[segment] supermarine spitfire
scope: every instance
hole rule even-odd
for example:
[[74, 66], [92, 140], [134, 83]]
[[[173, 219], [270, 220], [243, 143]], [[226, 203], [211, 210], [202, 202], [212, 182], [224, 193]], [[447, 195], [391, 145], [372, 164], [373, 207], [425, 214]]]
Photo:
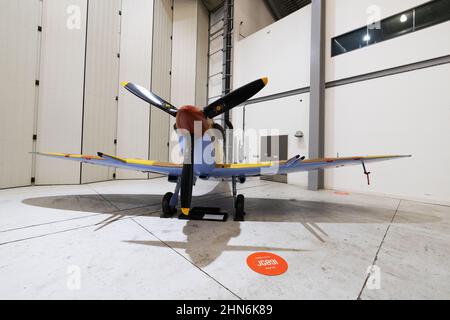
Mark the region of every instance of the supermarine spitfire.
[[[163, 198], [162, 203], [163, 214], [167, 217], [172, 216], [177, 212], [178, 198], [180, 197], [181, 212], [186, 216], [190, 215], [193, 186], [197, 178], [205, 180], [212, 179], [231, 179], [235, 211], [234, 220], [243, 222], [244, 216], [244, 195], [237, 195], [237, 182], [245, 183], [247, 177], [255, 177], [263, 175], [274, 175], [354, 165], [362, 165], [368, 178], [370, 173], [366, 169], [366, 163], [383, 161], [411, 156], [391, 156], [330, 158], [306, 160], [298, 155], [286, 161], [267, 162], [250, 164], [246, 163], [230, 164], [204, 160], [205, 149], [210, 147], [213, 143], [209, 133], [209, 129], [217, 129], [223, 132], [223, 128], [213, 120], [219, 116], [242, 104], [262, 90], [268, 82], [268, 78], [261, 78], [242, 87], [226, 95], [202, 109], [194, 106], [184, 106], [177, 108], [148, 90], [138, 85], [127, 82], [122, 83], [123, 87], [141, 99], [176, 118], [176, 127], [180, 140], [180, 149], [184, 159], [182, 164], [161, 162], [148, 160], [123, 158], [98, 152], [97, 156], [91, 156], [55, 153], [37, 153], [41, 155], [91, 164], [159, 174], [168, 176], [169, 181], [176, 183], [175, 191], [166, 193]], [[195, 152], [196, 148], [200, 148], [201, 152]]]

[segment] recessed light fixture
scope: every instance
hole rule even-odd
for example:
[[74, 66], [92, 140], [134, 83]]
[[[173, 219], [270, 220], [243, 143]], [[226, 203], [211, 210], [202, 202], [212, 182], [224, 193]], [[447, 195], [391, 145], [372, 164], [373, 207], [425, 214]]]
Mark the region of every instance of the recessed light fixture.
[[408, 19], [407, 15], [406, 14], [402, 14], [400, 18], [400, 21], [401, 23], [405, 23]]
[[363, 37], [363, 41], [367, 41], [366, 42], [370, 41], [371, 38], [369, 34], [367, 34]]

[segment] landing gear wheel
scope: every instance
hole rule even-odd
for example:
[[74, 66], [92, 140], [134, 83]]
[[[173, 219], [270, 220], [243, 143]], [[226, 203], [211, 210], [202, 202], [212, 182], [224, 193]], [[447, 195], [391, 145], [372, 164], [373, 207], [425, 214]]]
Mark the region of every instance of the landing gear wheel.
[[245, 212], [244, 211], [244, 205], [245, 199], [243, 195], [239, 195], [236, 197], [235, 206], [235, 212], [234, 221], [244, 221]]
[[170, 201], [173, 195], [173, 193], [169, 192], [165, 194], [162, 200], [162, 211], [161, 218], [169, 218], [173, 216], [177, 211], [175, 207], [171, 207], [170, 205]]

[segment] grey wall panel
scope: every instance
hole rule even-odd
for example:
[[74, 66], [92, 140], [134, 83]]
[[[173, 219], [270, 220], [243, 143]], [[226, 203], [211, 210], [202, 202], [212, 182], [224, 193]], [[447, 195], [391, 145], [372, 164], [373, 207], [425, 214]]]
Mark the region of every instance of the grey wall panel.
[[38, 34], [37, 29], [40, 13], [40, 7], [39, 0], [2, 0], [0, 14], [0, 29], [1, 35], [0, 58], [0, 68], [1, 72], [0, 83], [0, 188], [29, 185], [31, 180], [32, 156], [28, 153], [32, 150], [33, 140], [32, 142], [36, 88], [34, 84], [35, 80], [38, 45]]
[[[84, 108], [83, 135], [83, 143], [82, 150], [83, 154], [95, 155], [98, 151], [110, 154], [115, 154], [114, 140], [116, 136], [117, 123], [117, 103], [115, 98], [118, 94], [119, 84], [119, 59], [116, 55], [119, 51], [119, 39], [118, 35], [120, 24], [119, 11], [121, 7], [121, 0], [90, 0], [88, 10], [86, 65]], [[114, 169], [82, 164], [82, 183], [107, 180], [113, 178]]]
[[[172, 29], [173, 21], [172, 0], [156, 0], [154, 3], [154, 19], [152, 69], [152, 91], [167, 101], [171, 101], [171, 78], [170, 74], [172, 59]], [[164, 161], [168, 161], [169, 152], [168, 148], [169, 136], [170, 116], [156, 108], [152, 108], [150, 120], [150, 149], [149, 158], [153, 160]]]
[[208, 63], [209, 31], [208, 33], [209, 25], [209, 14], [206, 8], [200, 0], [198, 3], [198, 10], [197, 15], [198, 19], [197, 24], [197, 46], [196, 77], [196, 106], [202, 107], [207, 105]]
[[[37, 130], [38, 130], [37, 150], [46, 152], [81, 153], [82, 112], [84, 79], [86, 21], [87, 0], [45, 0], [43, 4], [43, 27], [41, 57]], [[41, 157], [36, 158], [36, 184], [68, 184], [80, 182], [80, 164]]]
[[[135, 83], [147, 88], [151, 88], [152, 43], [153, 17], [153, 0], [123, 0], [122, 5], [122, 12], [120, 74], [120, 81], [127, 81]], [[117, 134], [118, 138], [117, 154], [123, 157], [127, 157], [147, 159], [149, 154], [149, 138], [150, 106], [122, 88], [119, 91], [118, 120]], [[124, 179], [147, 178], [147, 174], [137, 172], [122, 170], [117, 170], [117, 178]]]

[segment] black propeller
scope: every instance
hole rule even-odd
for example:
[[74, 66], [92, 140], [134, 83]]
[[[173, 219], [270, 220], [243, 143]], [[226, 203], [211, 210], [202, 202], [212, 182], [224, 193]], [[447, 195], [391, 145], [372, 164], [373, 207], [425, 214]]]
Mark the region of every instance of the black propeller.
[[224, 113], [229, 111], [233, 108], [243, 103], [248, 100], [255, 95], [260, 91], [266, 86], [268, 82], [268, 78], [261, 78], [244, 86], [233, 91], [223, 97], [212, 103], [204, 108], [203, 112], [206, 117], [212, 119]]
[[191, 205], [193, 184], [194, 176], [194, 134], [189, 134], [185, 136], [184, 153], [184, 160], [182, 172], [181, 177], [181, 190], [180, 192], [181, 210], [184, 215], [189, 215]]
[[128, 82], [123, 82], [122, 85], [123, 87], [138, 97], [165, 112], [173, 116], [176, 116], [177, 108], [155, 94], [148, 90], [138, 85]]

